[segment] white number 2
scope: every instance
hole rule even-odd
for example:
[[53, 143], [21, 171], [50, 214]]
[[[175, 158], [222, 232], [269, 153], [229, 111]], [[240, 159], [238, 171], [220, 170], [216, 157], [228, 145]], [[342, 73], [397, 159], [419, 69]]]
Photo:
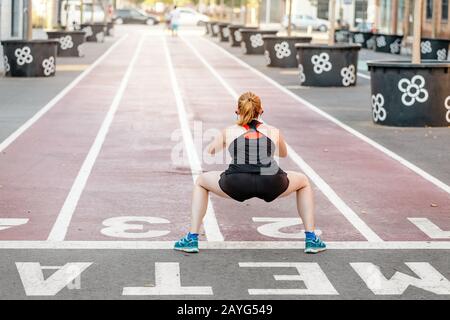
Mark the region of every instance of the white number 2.
[[[304, 230], [302, 230], [295, 232], [285, 232], [281, 231], [281, 229], [297, 225], [301, 225], [302, 221], [299, 217], [291, 218], [257, 217], [253, 217], [253, 222], [268, 222], [262, 225], [257, 228], [257, 231], [263, 235], [274, 238], [297, 239], [305, 239]], [[315, 230], [316, 234], [319, 235], [321, 234], [321, 230]]]

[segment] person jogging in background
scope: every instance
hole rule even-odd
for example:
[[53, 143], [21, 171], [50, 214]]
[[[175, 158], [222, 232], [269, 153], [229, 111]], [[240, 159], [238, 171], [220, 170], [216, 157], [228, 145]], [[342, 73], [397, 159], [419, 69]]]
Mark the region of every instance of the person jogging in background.
[[176, 36], [178, 33], [179, 24], [180, 14], [179, 10], [177, 10], [177, 6], [175, 5], [173, 9], [170, 13], [170, 27], [172, 32], [172, 36]]
[[306, 241], [304, 252], [309, 253], [316, 253], [326, 250], [326, 245], [315, 233], [314, 204], [312, 187], [307, 177], [302, 173], [291, 171], [283, 171], [274, 160], [274, 156], [287, 157], [287, 148], [284, 138], [279, 129], [268, 125], [260, 121], [263, 110], [260, 98], [250, 91], [239, 96], [237, 107], [235, 112], [238, 118], [236, 124], [229, 126], [218, 135], [208, 147], [208, 153], [213, 155], [225, 149], [230, 153], [232, 161], [224, 172], [214, 171], [201, 174], [195, 182], [192, 199], [191, 226], [188, 234], [175, 243], [174, 248], [176, 250], [193, 253], [199, 252], [198, 245], [198, 234], [207, 209], [209, 192], [225, 198], [230, 198], [242, 202], [254, 197], [270, 202], [278, 198], [287, 196], [293, 193], [296, 195], [297, 210], [304, 224]]

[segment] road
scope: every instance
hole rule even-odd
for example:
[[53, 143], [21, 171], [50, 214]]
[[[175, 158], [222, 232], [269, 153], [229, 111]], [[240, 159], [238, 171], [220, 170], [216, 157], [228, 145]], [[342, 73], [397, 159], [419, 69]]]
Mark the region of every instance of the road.
[[[192, 298], [219, 299], [425, 299], [449, 299], [450, 290], [450, 188], [440, 170], [430, 173], [407, 158], [377, 140], [389, 139], [387, 133], [374, 137], [340, 120], [325, 109], [317, 107], [307, 94], [290, 90], [213, 41], [193, 32], [182, 33], [179, 37], [169, 37], [159, 28], [120, 27], [114, 43], [52, 100], [10, 133], [0, 145], [0, 298], [27, 298], [90, 299], [113, 298], [176, 299]], [[215, 132], [234, 121], [235, 97], [245, 91], [253, 91], [261, 96], [265, 108], [264, 121], [282, 129], [289, 145], [289, 157], [279, 162], [285, 170], [299, 170], [307, 174], [314, 185], [318, 231], [331, 249], [320, 255], [304, 255], [302, 224], [296, 214], [294, 197], [268, 203], [252, 199], [242, 204], [212, 195], [201, 238], [201, 253], [195, 256], [171, 251], [172, 243], [187, 231], [193, 180], [200, 171], [224, 170], [224, 156], [212, 159], [205, 156], [204, 148]], [[334, 93], [330, 92], [321, 101], [326, 104]]]

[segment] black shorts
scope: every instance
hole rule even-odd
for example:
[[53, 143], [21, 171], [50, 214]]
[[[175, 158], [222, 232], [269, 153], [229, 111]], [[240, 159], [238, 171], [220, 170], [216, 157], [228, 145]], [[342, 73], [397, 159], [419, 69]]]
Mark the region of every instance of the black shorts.
[[219, 185], [223, 192], [235, 200], [242, 202], [251, 198], [256, 197], [265, 200], [266, 202], [270, 202], [274, 200], [287, 190], [289, 185], [289, 181], [285, 172], [280, 170], [280, 172], [274, 175], [262, 175], [255, 173], [222, 173], [219, 181]]

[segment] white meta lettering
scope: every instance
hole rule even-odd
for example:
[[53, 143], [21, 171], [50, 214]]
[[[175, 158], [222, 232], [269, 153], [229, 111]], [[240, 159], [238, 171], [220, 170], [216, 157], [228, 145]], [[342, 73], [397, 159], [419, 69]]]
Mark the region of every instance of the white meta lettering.
[[[258, 227], [257, 231], [263, 235], [274, 238], [297, 239], [304, 239], [305, 237], [304, 230], [300, 230], [296, 232], [285, 232], [281, 231], [281, 229], [294, 226], [303, 224], [302, 220], [298, 217], [293, 218], [265, 217], [253, 217], [253, 222], [266, 222], [266, 223]], [[321, 235], [321, 230], [316, 230], [316, 235]]]
[[166, 295], [213, 295], [212, 287], [189, 286], [181, 286], [180, 268], [179, 263], [155, 263], [155, 287], [125, 287], [122, 294], [129, 296]]
[[0, 218], [0, 231], [8, 229], [14, 227], [26, 224], [29, 220], [30, 219], [12, 218]]
[[417, 278], [403, 273], [397, 272], [388, 280], [382, 273], [379, 267], [371, 263], [349, 263], [366, 284], [369, 289], [376, 295], [401, 295], [410, 285], [436, 294], [445, 295], [450, 294], [450, 282], [432, 266], [428, 263], [424, 262], [407, 262], [406, 265], [419, 277]]
[[[65, 287], [69, 289], [81, 289], [81, 284], [80, 275], [85, 270], [93, 263], [91, 262], [68, 263], [63, 266], [42, 266], [37, 262], [17, 262], [16, 266], [20, 276], [25, 292], [27, 296], [54, 296]], [[44, 280], [43, 270], [57, 270], [51, 276]]]
[[305, 289], [249, 289], [248, 291], [250, 295], [337, 295], [338, 293], [330, 282], [325, 274], [317, 263], [277, 262], [240, 262], [239, 267], [250, 267], [257, 268], [255, 267], [274, 268], [296, 268], [298, 273], [295, 275], [274, 275], [275, 280], [280, 281], [302, 281], [306, 287]]
[[125, 216], [121, 217], [115, 217], [107, 219], [103, 221], [103, 225], [106, 227], [101, 230], [101, 233], [107, 236], [121, 238], [137, 239], [158, 237], [166, 235], [170, 233], [170, 231], [164, 230], [150, 230], [144, 231], [144, 224], [168, 224], [171, 222], [163, 218], [156, 217], [134, 216]]
[[450, 239], [450, 231], [444, 231], [428, 219], [426, 218], [408, 218], [408, 220], [414, 224], [416, 226], [429, 237], [432, 239]]

